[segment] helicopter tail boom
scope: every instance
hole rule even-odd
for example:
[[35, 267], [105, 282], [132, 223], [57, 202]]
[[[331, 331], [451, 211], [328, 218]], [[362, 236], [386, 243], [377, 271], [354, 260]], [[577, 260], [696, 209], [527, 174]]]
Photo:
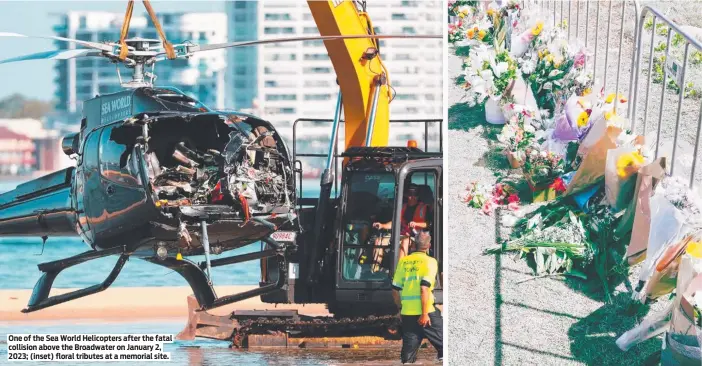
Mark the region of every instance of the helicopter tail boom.
[[13, 190], [0, 195], [0, 235], [11, 236], [76, 236], [75, 227], [75, 211], [71, 204], [71, 181], [73, 176], [74, 168], [68, 168], [19, 185]]

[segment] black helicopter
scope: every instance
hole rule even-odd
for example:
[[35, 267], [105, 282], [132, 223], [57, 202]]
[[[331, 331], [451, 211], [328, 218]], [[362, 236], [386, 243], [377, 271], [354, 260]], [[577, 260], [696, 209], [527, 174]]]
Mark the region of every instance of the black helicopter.
[[[39, 59], [61, 60], [86, 57], [103, 57], [132, 69], [132, 80], [122, 84], [126, 90], [85, 100], [80, 132], [65, 136], [62, 143], [64, 153], [76, 159], [76, 166], [27, 182], [0, 196], [0, 236], [80, 236], [92, 249], [73, 257], [38, 265], [43, 274], [36, 284], [28, 305], [22, 312], [31, 312], [102, 291], [111, 285], [131, 255], [174, 270], [187, 280], [203, 311], [269, 292], [268, 285], [235, 295], [217, 297], [209, 277], [211, 267], [273, 257], [282, 268], [286, 249], [285, 235], [278, 242], [270, 235], [276, 231], [297, 230], [296, 193], [293, 164], [285, 143], [270, 123], [245, 113], [215, 111], [174, 88], [153, 86], [154, 75], [144, 69], [164, 59], [187, 58], [196, 52], [277, 42], [363, 38], [408, 38], [404, 36], [360, 35], [356, 36], [321, 36], [201, 45], [190, 43], [171, 45], [161, 41], [136, 38], [113, 43], [97, 43], [57, 37], [42, 37], [76, 44], [87, 48], [46, 52], [5, 60], [0, 63]], [[62, 270], [81, 263], [110, 255], [120, 256], [113, 269], [102, 283], [61, 295], [49, 296], [54, 279]], [[241, 247], [257, 241], [265, 241], [271, 249], [257, 253], [210, 260], [210, 255]], [[195, 263], [181, 257], [205, 254], [206, 262]], [[28, 37], [17, 33], [0, 33], [0, 37]], [[438, 38], [434, 36], [413, 36], [417, 38]]]

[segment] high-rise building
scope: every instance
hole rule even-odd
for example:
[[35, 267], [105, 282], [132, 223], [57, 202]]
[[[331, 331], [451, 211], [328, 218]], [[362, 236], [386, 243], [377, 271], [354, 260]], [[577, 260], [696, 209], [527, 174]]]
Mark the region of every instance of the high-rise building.
[[[188, 59], [166, 60], [157, 63], [154, 70], [157, 77], [154, 85], [173, 86], [211, 107], [225, 108], [225, 84], [226, 50], [217, 50], [198, 53]], [[56, 108], [61, 111], [76, 112], [81, 110], [83, 101], [99, 94], [111, 93], [122, 90], [115, 64], [104, 58], [83, 58], [57, 62], [55, 68], [57, 72], [55, 98], [57, 102]], [[191, 41], [198, 44], [227, 42], [227, 18], [225, 13], [177, 13], [159, 12], [159, 20], [169, 42], [176, 43]], [[62, 15], [54, 30], [57, 36], [96, 42], [108, 41], [115, 42], [119, 40], [124, 13], [72, 11]], [[158, 33], [148, 17], [135, 15], [131, 21], [128, 38], [139, 37], [150, 39], [158, 39]], [[123, 66], [119, 66], [122, 81], [128, 81], [131, 77], [131, 72]], [[75, 48], [75, 44], [57, 41], [56, 46], [60, 49], [68, 49]]]
[[[332, 119], [338, 90], [335, 73], [322, 40], [262, 45], [232, 50], [228, 70], [230, 83], [226, 89], [235, 108], [253, 108], [255, 112], [273, 123], [288, 141], [292, 135], [292, 122], [298, 118], [315, 118]], [[442, 118], [442, 40], [393, 39], [380, 41], [380, 51], [390, 76], [395, 95], [390, 105], [390, 119], [417, 119]], [[258, 2], [236, 1], [227, 4], [230, 38], [246, 40], [320, 35], [306, 2], [277, 0], [266, 0]], [[441, 1], [386, 0], [368, 2], [367, 9], [378, 34], [442, 34], [442, 17], [444, 9]], [[423, 139], [424, 126], [413, 124], [393, 124], [391, 128], [391, 144], [404, 144], [407, 139]], [[320, 146], [326, 146], [329, 136], [329, 129], [321, 127], [305, 129], [305, 140], [318, 140]], [[438, 127], [432, 126], [429, 138], [438, 140]]]

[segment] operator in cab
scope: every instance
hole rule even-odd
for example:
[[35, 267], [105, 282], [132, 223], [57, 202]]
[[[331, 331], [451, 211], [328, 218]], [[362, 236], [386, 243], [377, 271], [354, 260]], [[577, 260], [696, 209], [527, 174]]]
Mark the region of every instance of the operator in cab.
[[438, 264], [436, 259], [428, 255], [431, 245], [431, 236], [426, 232], [421, 232], [412, 244], [412, 253], [400, 259], [392, 281], [393, 293], [393, 298], [400, 311], [402, 322], [402, 342], [401, 359], [402, 363], [415, 363], [417, 352], [425, 336], [437, 351], [439, 360], [443, 359], [443, 321], [441, 313], [434, 305], [435, 301], [433, 291], [437, 276]]
[[[407, 255], [409, 247], [410, 237], [417, 231], [427, 230], [432, 220], [432, 209], [429, 203], [419, 201], [419, 187], [415, 184], [410, 184], [404, 196], [405, 202], [402, 208], [401, 217], [400, 252], [398, 258], [402, 258]], [[388, 230], [392, 229], [392, 221], [384, 223], [378, 222], [373, 223], [373, 228]]]

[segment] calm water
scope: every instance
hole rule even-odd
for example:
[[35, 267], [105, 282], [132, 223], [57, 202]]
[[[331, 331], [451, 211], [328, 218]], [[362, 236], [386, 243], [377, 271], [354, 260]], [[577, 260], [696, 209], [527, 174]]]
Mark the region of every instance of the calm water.
[[[399, 364], [399, 348], [393, 347], [378, 349], [361, 349], [305, 350], [301, 349], [289, 350], [256, 350], [256, 351], [229, 349], [227, 342], [200, 339], [193, 341], [178, 341], [165, 345], [165, 350], [171, 353], [171, 361], [164, 363], [143, 363], [154, 365], [164, 364], [177, 366], [238, 364], [243, 365], [329, 365], [351, 364], [390, 365]], [[183, 323], [177, 322], [141, 322], [139, 323], [94, 323], [72, 324], [10, 325], [0, 323], [0, 365], [9, 364], [7, 358], [6, 333], [40, 334], [82, 333], [89, 334], [175, 334], [182, 329]], [[425, 349], [420, 350], [418, 364], [433, 365], [440, 364], [436, 359], [436, 353], [431, 346]], [[102, 363], [82, 362], [75, 365], [113, 365], [122, 363]], [[56, 363], [62, 366], [74, 365], [69, 362]], [[128, 365], [138, 365], [138, 362], [133, 362]]]
[[[0, 289], [31, 289], [42, 274], [36, 267], [39, 263], [57, 260], [78, 254], [91, 249], [78, 238], [63, 238], [48, 238], [42, 254], [42, 242], [40, 238], [0, 238]], [[128, 261], [112, 286], [132, 287], [149, 286], [187, 286], [187, 282], [179, 274], [162, 267], [134, 258]], [[54, 284], [54, 288], [72, 288], [89, 286], [101, 282], [114, 265], [118, 257], [115, 256], [93, 260], [67, 269], [58, 276]], [[258, 261], [251, 261], [234, 265], [212, 268], [212, 275], [216, 285], [247, 285], [258, 284], [260, 274]], [[318, 181], [310, 180], [303, 183], [304, 197], [316, 197], [319, 193]], [[236, 255], [260, 250], [260, 244], [256, 243], [243, 248], [227, 252], [213, 258]], [[1, 182], [0, 193], [14, 188], [17, 183]], [[204, 256], [188, 257], [197, 261], [204, 261]]]

